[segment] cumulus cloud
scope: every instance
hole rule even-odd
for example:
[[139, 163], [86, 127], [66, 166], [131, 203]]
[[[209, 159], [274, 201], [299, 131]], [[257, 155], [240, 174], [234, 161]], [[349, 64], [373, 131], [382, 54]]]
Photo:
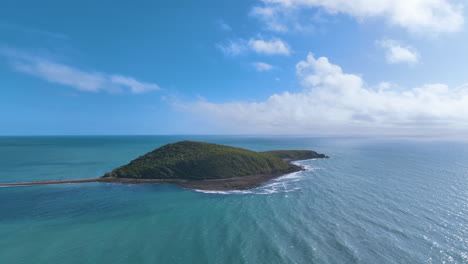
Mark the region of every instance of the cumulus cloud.
[[450, 0], [357, 0], [353, 1], [345, 0], [262, 0], [263, 5], [255, 7], [251, 13], [266, 23], [270, 29], [280, 31], [285, 31], [289, 29], [287, 23], [287, 18], [292, 16], [285, 16], [282, 14], [303, 9], [319, 8], [331, 15], [338, 14], [346, 14], [361, 20], [373, 18], [381, 18], [389, 24], [401, 27], [413, 32], [428, 32], [432, 33], [451, 32], [459, 31], [462, 27], [464, 20], [461, 5], [452, 3]]
[[386, 59], [388, 63], [393, 64], [400, 63], [415, 64], [419, 62], [420, 56], [418, 52], [414, 48], [410, 46], [402, 46], [398, 41], [392, 40], [384, 40], [376, 42], [378, 45], [386, 49]]
[[269, 71], [273, 69], [275, 67], [267, 63], [261, 62], [256, 62], [254, 63], [253, 64], [256, 70], [261, 72], [265, 71]]
[[429, 84], [406, 90], [394, 89], [392, 85], [384, 82], [374, 86], [367, 86], [361, 76], [344, 72], [340, 66], [331, 63], [326, 57], [316, 58], [313, 54], [309, 54], [305, 60], [296, 64], [296, 73], [303, 87], [302, 91], [293, 93], [287, 92], [272, 95], [264, 101], [256, 102], [237, 102], [215, 103], [204, 100], [188, 103], [178, 103], [174, 105], [186, 111], [190, 111], [210, 118], [230, 131], [258, 133], [307, 134], [330, 133], [338, 134], [367, 133], [391, 134], [403, 131], [406, 135], [411, 131], [418, 133], [428, 133], [444, 129], [468, 129], [468, 85], [464, 85], [451, 89], [447, 85], [441, 84]]
[[249, 45], [251, 49], [258, 53], [269, 54], [267, 55], [275, 54], [288, 55], [290, 54], [290, 50], [287, 44], [281, 40], [279, 39], [274, 39], [269, 41], [261, 40], [255, 40], [251, 39], [249, 42]]
[[290, 55], [291, 51], [290, 47], [287, 43], [280, 39], [275, 38], [275, 39], [266, 40], [262, 39], [253, 39], [247, 40], [243, 39], [231, 40], [223, 44], [219, 44], [218, 47], [225, 55], [233, 56], [238, 55], [244, 53], [248, 51], [252, 51], [260, 54], [271, 55]]
[[84, 71], [67, 65], [51, 61], [43, 58], [26, 55], [21, 53], [9, 50], [4, 50], [0, 53], [10, 58], [12, 67], [16, 70], [45, 80], [49, 82], [69, 86], [81, 91], [92, 92], [106, 91], [109, 92], [118, 92], [128, 90], [132, 93], [142, 93], [150, 91], [160, 90], [158, 84], [141, 82], [131, 77], [114, 74], [110, 74], [95, 72]]

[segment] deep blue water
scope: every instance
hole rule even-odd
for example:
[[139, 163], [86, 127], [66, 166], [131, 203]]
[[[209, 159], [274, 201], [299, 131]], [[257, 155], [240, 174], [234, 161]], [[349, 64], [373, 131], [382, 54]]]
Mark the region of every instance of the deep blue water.
[[187, 139], [208, 141], [257, 150], [284, 149], [310, 149], [330, 155], [331, 159], [302, 161], [308, 170], [267, 182], [264, 186], [249, 191], [221, 193], [206, 193], [187, 190], [171, 185], [144, 184], [136, 185], [95, 183], [13, 187], [0, 188], [0, 263], [10, 264], [93, 263], [268, 263], [468, 263], [468, 144], [463, 142], [443, 142], [341, 138], [273, 138], [201, 136], [116, 136], [112, 137], [0, 137], [0, 182], [9, 182], [96, 177], [132, 159], [166, 143]]

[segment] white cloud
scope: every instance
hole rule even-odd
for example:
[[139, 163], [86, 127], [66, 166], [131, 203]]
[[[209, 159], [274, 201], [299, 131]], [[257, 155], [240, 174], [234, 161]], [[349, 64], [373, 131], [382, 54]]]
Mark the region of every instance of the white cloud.
[[315, 58], [313, 54], [309, 54], [306, 60], [297, 63], [296, 70], [303, 87], [302, 91], [293, 93], [287, 92], [271, 95], [267, 100], [258, 102], [239, 102], [215, 103], [203, 100], [190, 103], [174, 104], [179, 108], [212, 118], [215, 123], [220, 124], [232, 132], [281, 134], [316, 134], [325, 133], [368, 134], [377, 133], [381, 134], [412, 133], [436, 133], [441, 130], [448, 129], [468, 129], [468, 84], [452, 89], [443, 84], [430, 84], [407, 90], [393, 89], [391, 84], [383, 82], [373, 87], [368, 87], [360, 76], [353, 74], [346, 73], [337, 65], [330, 63], [326, 57]]
[[247, 41], [242, 39], [239, 39], [235, 40], [230, 40], [226, 43], [216, 45], [225, 55], [231, 56], [235, 56], [241, 54], [245, 52], [249, 49]]
[[94, 92], [104, 91], [111, 92], [118, 92], [127, 89], [132, 93], [142, 93], [161, 89], [157, 84], [140, 82], [133, 78], [120, 75], [85, 71], [63, 64], [55, 62], [42, 58], [26, 55], [16, 51], [8, 50], [2, 50], [2, 54], [12, 59], [11, 64], [15, 70], [43, 79], [50, 82], [69, 86], [81, 91]]
[[283, 17], [281, 12], [279, 12], [276, 8], [267, 6], [265, 7], [255, 7], [252, 9], [250, 14], [255, 17], [257, 17], [263, 21], [264, 21], [268, 29], [274, 31], [283, 32], [288, 31], [288, 27], [284, 22], [284, 17]]
[[280, 31], [284, 31], [288, 30], [287, 21], [287, 17], [295, 17], [290, 15], [292, 11], [313, 8], [319, 8], [332, 15], [340, 13], [349, 15], [361, 20], [376, 18], [380, 18], [390, 24], [404, 28], [412, 32], [427, 32], [431, 33], [452, 32], [459, 31], [462, 27], [464, 20], [462, 12], [463, 9], [460, 4], [454, 4], [449, 0], [356, 0], [352, 1], [346, 0], [261, 0], [265, 5], [255, 7], [250, 13], [265, 22], [270, 29]]
[[238, 39], [236, 40], [230, 40], [226, 43], [217, 45], [218, 47], [225, 55], [232, 56], [239, 55], [251, 51], [261, 54], [270, 55], [290, 55], [291, 51], [287, 43], [279, 39], [272, 39], [268, 40], [260, 39], [252, 39], [248, 40], [242, 39]]
[[50, 82], [57, 83], [69, 86], [72, 86], [79, 90], [86, 91], [98, 91], [103, 87], [106, 82], [105, 77], [98, 73], [89, 73], [72, 68], [68, 66], [51, 62], [45, 60], [23, 61], [16, 61], [11, 65], [18, 71], [42, 78]]
[[261, 40], [256, 40], [252, 39], [249, 41], [249, 45], [251, 49], [258, 53], [261, 53], [271, 55], [273, 54], [288, 55], [290, 54], [290, 49], [288, 45], [286, 43], [279, 39], [273, 39], [269, 41]]
[[130, 88], [131, 92], [136, 94], [154, 90], [158, 90], [160, 89], [158, 85], [149, 83], [145, 83], [138, 81], [131, 77], [128, 77], [120, 75], [111, 75], [110, 78], [111, 83], [118, 85], [125, 86]]
[[256, 62], [254, 63], [253, 64], [256, 70], [261, 72], [265, 71], [269, 71], [275, 68], [271, 65], [267, 63], [261, 62]]
[[391, 64], [402, 63], [415, 64], [419, 62], [420, 56], [418, 52], [414, 48], [410, 46], [402, 46], [398, 41], [392, 40], [383, 40], [376, 43], [386, 49], [386, 58], [387, 62]]

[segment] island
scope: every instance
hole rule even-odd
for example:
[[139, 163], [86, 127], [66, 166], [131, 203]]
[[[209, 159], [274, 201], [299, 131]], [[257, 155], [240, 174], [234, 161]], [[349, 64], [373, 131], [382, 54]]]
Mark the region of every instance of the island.
[[230, 190], [249, 189], [255, 187], [268, 180], [282, 175], [302, 170], [302, 167], [292, 164], [292, 161], [317, 158], [327, 158], [326, 155], [307, 150], [289, 150], [258, 152], [245, 149], [211, 143], [192, 141], [182, 141], [163, 146], [136, 159], [125, 165], [105, 174], [100, 181], [129, 183], [152, 182], [159, 182], [174, 183], [186, 188], [206, 190]]
[[204, 190], [238, 190], [254, 188], [271, 179], [282, 175], [303, 170], [302, 166], [294, 165], [292, 161], [321, 158], [328, 158], [328, 156], [309, 150], [280, 150], [257, 152], [240, 148], [212, 143], [193, 141], [182, 141], [175, 143], [167, 144], [133, 160], [128, 164], [117, 168], [98, 178], [71, 180], [49, 181], [2, 184], [0, 186], [51, 184], [89, 182], [134, 183], [169, 183], [176, 184], [185, 188]]

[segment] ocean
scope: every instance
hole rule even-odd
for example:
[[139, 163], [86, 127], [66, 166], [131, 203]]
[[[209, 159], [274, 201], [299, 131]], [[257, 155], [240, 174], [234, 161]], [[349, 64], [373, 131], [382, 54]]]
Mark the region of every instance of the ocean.
[[91, 136], [49, 137], [0, 137], [0, 183], [26, 181], [87, 178], [97, 177], [147, 152], [165, 144], [182, 140], [198, 140], [240, 147], [258, 151], [278, 149], [310, 149], [331, 156], [330, 159], [299, 161], [307, 170], [272, 180], [257, 188], [245, 191], [215, 192], [194, 191], [167, 184], [128, 184], [94, 183], [7, 187], [0, 188], [0, 263], [11, 264], [97, 263], [104, 264], [133, 263], [251, 263], [255, 264], [294, 263], [468, 263], [468, 142], [401, 139], [352, 138], [297, 138], [230, 136]]

